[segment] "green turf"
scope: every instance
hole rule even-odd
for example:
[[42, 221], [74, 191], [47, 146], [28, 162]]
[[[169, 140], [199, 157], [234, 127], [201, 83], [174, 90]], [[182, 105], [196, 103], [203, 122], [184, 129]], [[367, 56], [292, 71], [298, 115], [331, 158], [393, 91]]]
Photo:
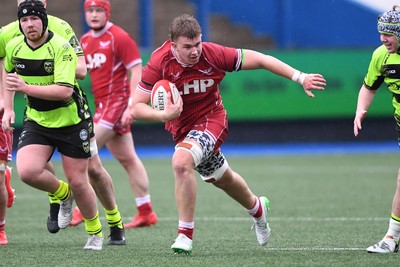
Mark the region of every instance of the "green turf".
[[[265, 247], [259, 247], [254, 234], [250, 229], [252, 221], [242, 208], [212, 185], [198, 181], [198, 199], [196, 213], [196, 227], [193, 246], [193, 254], [189, 256], [173, 256], [170, 247], [177, 233], [177, 216], [174, 197], [174, 182], [169, 159], [145, 159], [144, 163], [149, 173], [152, 200], [160, 222], [149, 228], [126, 229], [127, 246], [111, 247], [105, 244], [102, 252], [82, 250], [87, 238], [83, 225], [63, 230], [56, 234], [48, 233], [46, 227], [48, 208], [47, 198], [45, 194], [22, 183], [14, 171], [12, 183], [16, 190], [16, 203], [7, 212], [7, 233], [10, 245], [0, 248], [0, 266], [202, 266], [394, 266], [398, 265], [400, 254], [378, 255], [366, 253], [365, 248], [380, 239], [386, 233], [399, 163], [398, 154], [291, 156], [229, 159], [230, 165], [245, 178], [255, 194], [268, 196], [271, 202], [270, 219], [272, 234], [269, 244]], [[134, 200], [125, 174], [115, 161], [103, 160], [104, 165], [113, 176], [118, 203], [125, 222], [135, 213]], [[100, 212], [106, 241], [108, 233], [102, 208]], [[61, 174], [60, 164], [56, 163], [57, 174]]]

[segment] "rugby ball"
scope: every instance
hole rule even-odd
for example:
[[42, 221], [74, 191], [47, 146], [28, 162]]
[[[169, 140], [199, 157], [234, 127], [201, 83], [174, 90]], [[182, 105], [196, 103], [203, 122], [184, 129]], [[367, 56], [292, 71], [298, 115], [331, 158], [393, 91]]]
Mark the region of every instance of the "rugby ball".
[[172, 83], [167, 80], [160, 80], [153, 86], [151, 94], [151, 104], [154, 109], [160, 110], [164, 110], [168, 92], [172, 93], [171, 94], [171, 100], [173, 104], [177, 102], [179, 97], [179, 92], [176, 86]]

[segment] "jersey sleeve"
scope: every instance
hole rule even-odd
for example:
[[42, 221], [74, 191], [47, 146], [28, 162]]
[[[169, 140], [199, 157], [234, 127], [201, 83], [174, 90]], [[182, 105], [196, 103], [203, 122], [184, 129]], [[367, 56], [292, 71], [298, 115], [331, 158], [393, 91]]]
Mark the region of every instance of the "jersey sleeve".
[[6, 47], [8, 43], [9, 42], [14, 38], [18, 36], [23, 35], [22, 34], [19, 29], [19, 25], [18, 21], [14, 21], [4, 26], [0, 29], [0, 58], [4, 58], [6, 55]]
[[56, 50], [57, 55], [54, 60], [54, 83], [59, 85], [73, 87], [75, 82], [75, 71], [77, 64], [77, 58], [72, 47], [66, 43], [60, 47]]
[[162, 61], [160, 56], [157, 54], [153, 53], [148, 63], [143, 67], [142, 74], [142, 78], [138, 85], [138, 89], [148, 94], [151, 94], [152, 88], [156, 82], [162, 79], [161, 72], [162, 74], [160, 63]]
[[67, 40], [73, 48], [75, 52], [78, 57], [84, 55], [81, 45], [73, 29], [69, 24], [69, 23], [59, 18], [53, 16], [49, 16], [49, 30], [53, 31]]
[[0, 58], [4, 58], [6, 55], [6, 49], [5, 51], [6, 46], [4, 30], [4, 28], [3, 26], [0, 30]]
[[141, 80], [138, 85], [138, 89], [146, 93], [151, 94], [151, 90], [155, 83], [164, 78], [162, 77], [164, 66], [164, 62], [167, 61], [170, 56], [170, 52], [171, 42], [172, 41], [168, 40], [160, 47], [155, 50], [151, 55], [149, 60], [145, 66], [143, 67]]
[[117, 54], [120, 58], [127, 69], [129, 69], [138, 64], [142, 64], [142, 60], [140, 56], [140, 52], [138, 47], [135, 41], [127, 33], [120, 31], [120, 37], [116, 38], [117, 44], [116, 50]]
[[7, 73], [13, 72], [11, 71], [15, 68], [14, 67], [12, 64], [11, 60], [12, 48], [8, 48], [5, 50], [6, 54], [4, 62], [4, 68]]
[[203, 42], [203, 52], [206, 58], [212, 61], [219, 69], [230, 72], [235, 71], [239, 71], [241, 67], [242, 63], [242, 49], [238, 49], [230, 47], [228, 47], [213, 43]]
[[384, 81], [384, 77], [381, 72], [381, 68], [383, 61], [383, 55], [385, 55], [381, 52], [383, 51], [382, 47], [379, 47], [373, 52], [371, 60], [368, 69], [368, 71], [364, 79], [364, 86], [370, 90], [376, 90], [381, 86]]
[[22, 36], [13, 39], [7, 43], [5, 49], [5, 53], [4, 68], [7, 73], [14, 72], [15, 70], [14, 64], [12, 62], [12, 55], [15, 48], [19, 46], [22, 41], [24, 40]]

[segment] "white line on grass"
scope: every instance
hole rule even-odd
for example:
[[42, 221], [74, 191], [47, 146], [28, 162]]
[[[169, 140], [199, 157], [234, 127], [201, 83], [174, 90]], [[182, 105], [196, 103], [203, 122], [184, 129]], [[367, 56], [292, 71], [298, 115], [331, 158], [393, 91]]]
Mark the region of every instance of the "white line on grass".
[[296, 248], [284, 248], [270, 247], [265, 248], [268, 250], [275, 251], [364, 251], [367, 249], [363, 248], [322, 248], [315, 247], [309, 248], [300, 248], [302, 247]]
[[[371, 217], [367, 218], [357, 217], [338, 217], [332, 218], [302, 217], [275, 217], [269, 219], [272, 221], [308, 221], [306, 222], [315, 221], [324, 221], [329, 222], [334, 221], [338, 222], [349, 221], [386, 221], [389, 219], [386, 217]], [[294, 251], [292, 252], [301, 251], [324, 251], [328, 252], [343, 251], [366, 251], [366, 248], [338, 247], [340, 248], [334, 247], [331, 248], [327, 247], [293, 247], [289, 248], [281, 247], [266, 247], [266, 250], [271, 251]], [[248, 217], [199, 217], [194, 219], [197, 221], [227, 221], [252, 222], [252, 219]], [[176, 221], [179, 220], [175, 217], [159, 217], [158, 219], [161, 221]], [[123, 218], [124, 221], [128, 221], [132, 218]]]
[[[390, 217], [331, 217], [333, 218], [327, 217], [320, 217], [322, 218], [316, 217], [273, 217], [267, 219], [270, 221], [310, 221], [308, 222], [315, 221], [323, 221], [330, 222], [334, 221], [338, 222], [349, 221], [388, 221]], [[251, 217], [196, 217], [195, 220], [198, 221], [252, 221]], [[176, 217], [159, 217], [158, 219], [161, 221], [176, 221], [179, 219]], [[127, 221], [131, 219], [131, 217], [125, 217], [122, 219]]]

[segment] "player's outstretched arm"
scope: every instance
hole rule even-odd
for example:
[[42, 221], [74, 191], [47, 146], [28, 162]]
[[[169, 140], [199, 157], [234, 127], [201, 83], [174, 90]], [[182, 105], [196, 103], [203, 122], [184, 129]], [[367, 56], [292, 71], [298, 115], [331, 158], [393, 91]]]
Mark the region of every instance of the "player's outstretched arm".
[[376, 90], [370, 90], [363, 85], [360, 90], [359, 92], [356, 112], [354, 120], [354, 134], [356, 137], [359, 135], [359, 131], [362, 129], [362, 122], [365, 117], [366, 117], [367, 113], [368, 110], [373, 100], [376, 93]]
[[[312, 90], [316, 90], [320, 91], [324, 90], [324, 89], [326, 85], [326, 81], [324, 77], [320, 74], [310, 74], [300, 73], [300, 76], [304, 74], [304, 79], [302, 83], [298, 81], [295, 81], [302, 85], [306, 94], [310, 97], [315, 97], [313, 93], [312, 94]], [[297, 69], [293, 75], [295, 76], [297, 72]], [[291, 76], [293, 81], [294, 79], [295, 77]]]
[[292, 80], [302, 85], [307, 95], [314, 98], [314, 94], [310, 91], [315, 90], [324, 90], [326, 85], [326, 81], [322, 74], [309, 74], [303, 73], [278, 59], [272, 56], [268, 55], [252, 50], [244, 50], [245, 55], [244, 60], [242, 64], [242, 70], [265, 69], [275, 74]]

